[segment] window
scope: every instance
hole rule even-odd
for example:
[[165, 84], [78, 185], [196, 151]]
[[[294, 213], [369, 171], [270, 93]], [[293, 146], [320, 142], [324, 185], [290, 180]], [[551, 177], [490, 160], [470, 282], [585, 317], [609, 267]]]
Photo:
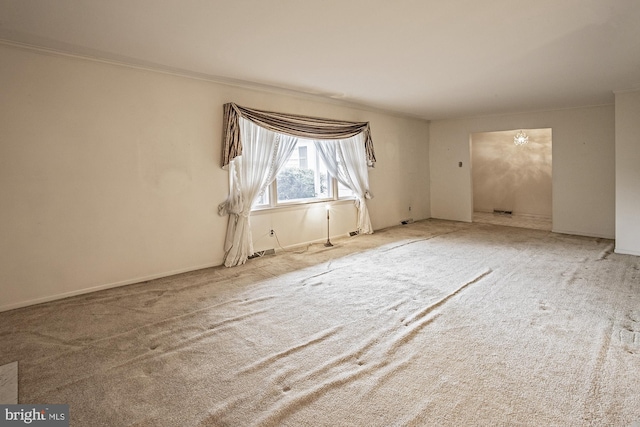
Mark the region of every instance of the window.
[[[229, 267], [245, 263], [254, 248], [251, 241], [250, 210], [256, 207], [268, 208], [295, 203], [308, 203], [344, 197], [337, 182], [326, 171], [332, 171], [334, 175], [349, 181], [350, 186], [356, 190], [358, 216], [357, 231], [362, 234], [371, 234], [373, 230], [365, 200], [372, 197], [369, 190], [367, 166], [376, 161], [368, 122], [350, 122], [271, 112], [246, 108], [228, 102], [224, 107], [224, 140], [222, 162], [223, 167], [228, 165], [230, 189], [228, 198], [218, 206], [219, 215], [229, 215], [228, 230], [225, 245], [224, 265]], [[302, 182], [302, 195], [278, 187], [286, 187], [286, 178], [274, 176], [286, 166], [302, 174], [311, 175], [311, 180], [292, 180], [298, 184]], [[327, 162], [325, 166], [316, 158], [309, 143], [304, 141], [299, 143], [298, 137], [311, 139], [319, 157]], [[295, 150], [297, 154], [292, 165], [286, 165]], [[264, 187], [269, 181], [274, 181], [266, 192]], [[313, 185], [304, 183], [312, 181]]]
[[349, 188], [343, 185], [343, 184], [336, 180], [337, 181], [338, 193], [341, 199], [348, 198], [355, 198], [354, 192]]
[[308, 146], [307, 144], [299, 144], [297, 145], [298, 155], [299, 161], [298, 161], [300, 169], [307, 169], [308, 167], [308, 162], [307, 158]]
[[299, 139], [287, 163], [278, 174], [275, 181], [260, 195], [253, 209], [263, 209], [273, 207], [349, 198], [353, 198], [353, 192], [347, 187], [338, 182], [328, 171], [324, 162], [318, 154], [313, 140]]

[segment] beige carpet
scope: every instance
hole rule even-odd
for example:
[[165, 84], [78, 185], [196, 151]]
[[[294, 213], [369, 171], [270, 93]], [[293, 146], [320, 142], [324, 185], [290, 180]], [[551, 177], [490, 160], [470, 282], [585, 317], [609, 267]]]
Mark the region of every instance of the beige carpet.
[[473, 212], [473, 222], [507, 226], [525, 228], [536, 229], [550, 231], [552, 230], [552, 222], [551, 218], [539, 216], [523, 214], [504, 214], [484, 212]]
[[333, 249], [314, 244], [305, 250], [257, 258], [242, 267], [209, 269], [0, 314], [0, 363], [20, 362], [19, 403], [69, 403], [73, 426], [473, 426], [629, 426], [640, 420], [640, 258], [612, 254], [613, 241], [491, 225], [430, 220], [336, 241]]
[[16, 362], [0, 365], [0, 404], [18, 404], [18, 363]]

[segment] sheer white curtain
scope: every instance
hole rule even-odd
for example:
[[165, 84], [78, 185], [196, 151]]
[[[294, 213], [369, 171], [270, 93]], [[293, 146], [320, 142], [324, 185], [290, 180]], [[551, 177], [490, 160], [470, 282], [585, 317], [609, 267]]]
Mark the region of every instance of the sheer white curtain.
[[341, 183], [353, 191], [356, 198], [356, 205], [358, 212], [357, 229], [360, 234], [373, 234], [373, 229], [365, 200], [373, 198], [369, 188], [369, 183], [367, 165], [367, 156], [365, 148], [363, 133], [349, 138], [338, 140], [318, 140], [314, 141], [317, 150], [332, 175], [338, 179]]
[[239, 123], [243, 147], [242, 155], [235, 157], [229, 164], [229, 171], [230, 193], [226, 201], [219, 205], [218, 211], [220, 215], [230, 215], [225, 243], [225, 254], [224, 265], [229, 267], [245, 263], [248, 257], [254, 253], [250, 224], [250, 215], [252, 206], [259, 196], [276, 177], [278, 173], [292, 154], [297, 138], [274, 132], [256, 125], [241, 117]]

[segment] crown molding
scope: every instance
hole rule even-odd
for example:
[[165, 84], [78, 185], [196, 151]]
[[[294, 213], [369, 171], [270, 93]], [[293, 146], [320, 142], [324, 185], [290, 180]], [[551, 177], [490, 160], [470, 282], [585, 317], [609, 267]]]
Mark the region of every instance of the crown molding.
[[145, 71], [185, 78], [244, 89], [297, 98], [354, 109], [428, 122], [425, 118], [412, 114], [373, 106], [355, 101], [344, 99], [345, 94], [327, 93], [321, 93], [312, 90], [287, 88], [258, 82], [254, 82], [197, 72], [134, 59], [115, 55], [110, 55], [103, 52], [88, 51], [80, 53], [68, 50], [47, 47], [0, 38], [0, 45], [36, 52], [46, 55], [59, 56]]

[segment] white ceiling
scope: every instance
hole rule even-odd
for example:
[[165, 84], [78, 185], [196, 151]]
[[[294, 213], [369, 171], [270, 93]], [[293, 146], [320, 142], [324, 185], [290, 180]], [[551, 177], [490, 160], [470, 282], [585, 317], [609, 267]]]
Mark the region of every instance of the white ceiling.
[[640, 88], [640, 0], [331, 0], [21, 0], [0, 0], [0, 39], [62, 51], [195, 75], [225, 82], [246, 82], [255, 87], [281, 88], [431, 119], [573, 107], [613, 103], [613, 91]]

